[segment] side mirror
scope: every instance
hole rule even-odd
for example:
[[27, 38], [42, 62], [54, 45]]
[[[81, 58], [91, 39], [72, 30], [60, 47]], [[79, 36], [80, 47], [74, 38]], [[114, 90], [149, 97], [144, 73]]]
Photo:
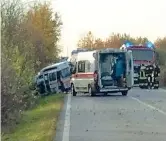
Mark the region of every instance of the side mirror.
[[96, 60], [96, 53], [93, 53], [93, 56]]
[[73, 69], [72, 74], [75, 74], [76, 72], [76, 70], [74, 70]]

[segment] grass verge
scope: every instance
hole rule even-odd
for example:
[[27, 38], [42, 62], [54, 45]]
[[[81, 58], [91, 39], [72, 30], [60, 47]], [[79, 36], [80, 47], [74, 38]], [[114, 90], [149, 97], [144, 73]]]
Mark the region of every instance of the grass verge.
[[63, 105], [64, 95], [62, 94], [55, 94], [57, 95], [53, 95], [41, 98], [39, 101], [39, 104], [34, 108], [25, 112], [20, 122], [16, 128], [12, 133], [6, 134], [2, 136], [2, 141], [52, 141], [55, 135], [56, 126], [59, 113]]

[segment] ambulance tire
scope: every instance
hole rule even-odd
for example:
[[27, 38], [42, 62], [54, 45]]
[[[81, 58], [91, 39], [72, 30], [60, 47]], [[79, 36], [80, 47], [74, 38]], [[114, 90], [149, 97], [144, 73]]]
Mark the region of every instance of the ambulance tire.
[[139, 86], [140, 90], [141, 89], [145, 88], [143, 86]]
[[89, 86], [89, 95], [90, 93], [91, 97], [94, 97], [95, 96], [95, 92], [91, 90], [93, 89], [91, 88], [93, 87]]
[[127, 96], [128, 92], [129, 91], [123, 91], [121, 92], [123, 96]]
[[147, 86], [145, 85], [139, 87], [142, 89], [147, 89]]
[[76, 92], [73, 84], [72, 83], [71, 90], [71, 94], [74, 96], [78, 95], [77, 94], [77, 92]]

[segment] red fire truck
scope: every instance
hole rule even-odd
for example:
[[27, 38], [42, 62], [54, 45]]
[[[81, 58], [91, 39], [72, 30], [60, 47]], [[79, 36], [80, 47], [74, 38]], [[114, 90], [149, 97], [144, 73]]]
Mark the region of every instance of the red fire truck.
[[155, 47], [151, 42], [147, 42], [145, 45], [139, 44], [141, 45], [135, 45], [132, 43], [128, 41], [127, 41], [122, 45], [121, 49], [124, 49], [131, 50], [133, 55], [134, 71], [134, 84], [135, 86], [139, 85], [139, 75], [140, 65], [142, 64], [146, 66], [156, 64], [156, 54]]

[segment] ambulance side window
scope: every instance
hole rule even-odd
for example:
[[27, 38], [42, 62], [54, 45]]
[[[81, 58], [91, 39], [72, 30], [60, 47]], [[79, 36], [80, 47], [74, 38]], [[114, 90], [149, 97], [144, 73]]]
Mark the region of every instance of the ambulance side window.
[[41, 75], [37, 78], [40, 79], [44, 78], [43, 77], [43, 75]]
[[84, 73], [85, 71], [85, 61], [79, 61], [78, 64], [78, 73]]
[[49, 80], [52, 81], [52, 73], [50, 73], [49, 76]]
[[75, 74], [76, 73], [76, 69], [77, 63], [76, 61], [75, 66], [74, 64], [71, 70], [72, 74]]
[[52, 72], [54, 73], [50, 73], [49, 76], [50, 81], [55, 81], [56, 79], [56, 72]]
[[44, 77], [45, 80], [48, 80], [48, 74], [45, 74]]
[[56, 76], [56, 72], [53, 72], [52, 75], [52, 81], [55, 81], [57, 79]]
[[90, 72], [91, 68], [91, 65], [89, 61], [87, 61], [87, 72]]

